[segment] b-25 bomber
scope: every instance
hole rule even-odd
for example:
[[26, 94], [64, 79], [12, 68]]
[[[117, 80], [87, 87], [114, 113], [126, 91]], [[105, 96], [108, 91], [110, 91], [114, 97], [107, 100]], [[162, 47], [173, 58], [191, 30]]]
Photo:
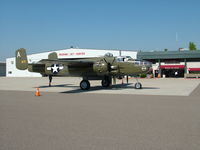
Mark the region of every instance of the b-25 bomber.
[[[144, 61], [128, 62], [124, 62], [120, 61], [110, 53], [107, 53], [104, 57], [85, 58], [63, 59], [59, 59], [56, 52], [53, 52], [48, 55], [48, 59], [43, 59], [35, 63], [28, 63], [27, 57], [25, 49], [21, 48], [16, 51], [16, 68], [20, 70], [24, 70], [28, 69], [28, 71], [33, 72], [39, 73], [43, 76], [49, 76], [49, 86], [51, 86], [52, 78], [54, 76], [66, 76], [81, 77], [84, 79], [80, 83], [80, 88], [83, 90], [87, 90], [90, 88], [90, 84], [89, 80], [101, 80], [102, 87], [108, 87], [112, 85], [112, 78], [115, 85], [116, 83], [116, 78], [121, 78], [127, 75], [127, 84], [128, 82], [128, 76], [136, 76], [142, 73], [148, 73], [151, 69], [151, 63]], [[134, 84], [136, 89], [142, 89], [142, 84], [138, 81]]]

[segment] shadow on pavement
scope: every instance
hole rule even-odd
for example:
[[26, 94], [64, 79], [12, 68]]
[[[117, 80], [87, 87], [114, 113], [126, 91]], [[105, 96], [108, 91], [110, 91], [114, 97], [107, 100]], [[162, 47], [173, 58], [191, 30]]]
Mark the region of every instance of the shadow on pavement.
[[[94, 91], [107, 90], [107, 91], [111, 90], [115, 90], [118, 91], [116, 90], [129, 89], [134, 89], [136, 90], [133, 86], [129, 86], [132, 84], [115, 84], [117, 85], [112, 85], [112, 86], [107, 88], [100, 86], [91, 87], [89, 90], [81, 90], [80, 88], [67, 91], [61, 92], [59, 93], [85, 93]], [[137, 90], [148, 89], [158, 89], [160, 88], [152, 87], [144, 87], [141, 89], [137, 89]]]
[[62, 84], [60, 85], [51, 85], [51, 87], [50, 87], [47, 85], [36, 87], [33, 88], [45, 88], [58, 87], [78, 87], [76, 86], [70, 86], [74, 84]]

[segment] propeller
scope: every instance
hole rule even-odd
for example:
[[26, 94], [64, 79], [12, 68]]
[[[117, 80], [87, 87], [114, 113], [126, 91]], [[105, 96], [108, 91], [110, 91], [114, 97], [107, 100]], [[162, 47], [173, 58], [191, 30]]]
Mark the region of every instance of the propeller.
[[[108, 70], [109, 74], [113, 72], [112, 71], [119, 69], [118, 68], [118, 66], [114, 65], [115, 59], [116, 61], [115, 57], [110, 57], [114, 59], [110, 60], [112, 59], [108, 60], [110, 59], [107, 60], [106, 58], [103, 59], [104, 61], [107, 65]], [[116, 76], [114, 76], [116, 75], [112, 76], [114, 86], [115, 84], [116, 86]]]
[[117, 66], [114, 66], [113, 64], [115, 61], [115, 57], [111, 57], [113, 58], [113, 60], [109, 62], [109, 61], [105, 59], [107, 58], [103, 58], [103, 59], [107, 65], [108, 67], [108, 71], [110, 74], [112, 70], [117, 70]]

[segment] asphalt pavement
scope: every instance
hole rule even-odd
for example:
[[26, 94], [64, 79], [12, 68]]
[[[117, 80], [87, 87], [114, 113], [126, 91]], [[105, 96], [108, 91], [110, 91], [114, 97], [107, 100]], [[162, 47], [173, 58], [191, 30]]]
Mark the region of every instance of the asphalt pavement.
[[42, 92], [40, 97], [35, 97], [33, 91], [23, 92], [25, 91], [0, 91], [0, 149], [3, 150], [200, 150], [200, 85], [188, 96], [161, 96], [139, 95], [102, 94], [88, 93], [73, 93], [75, 94], [64, 93]]

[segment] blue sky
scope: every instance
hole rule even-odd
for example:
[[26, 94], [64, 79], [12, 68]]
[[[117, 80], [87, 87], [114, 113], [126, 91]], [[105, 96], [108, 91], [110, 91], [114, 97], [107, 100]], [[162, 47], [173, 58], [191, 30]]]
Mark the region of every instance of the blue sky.
[[[180, 47], [188, 47], [188, 43], [191, 41], [195, 43], [200, 50], [200, 0], [120, 0], [63, 0], [0, 0], [0, 60], [4, 60], [8, 57], [13, 57], [16, 49], [21, 48], [27, 49], [28, 54], [51, 50], [68, 48], [71, 46], [82, 48], [109, 49], [142, 50], [146, 51], [153, 50], [162, 50], [167, 47], [170, 50], [175, 50]], [[176, 40], [176, 32], [178, 35], [178, 40]]]

